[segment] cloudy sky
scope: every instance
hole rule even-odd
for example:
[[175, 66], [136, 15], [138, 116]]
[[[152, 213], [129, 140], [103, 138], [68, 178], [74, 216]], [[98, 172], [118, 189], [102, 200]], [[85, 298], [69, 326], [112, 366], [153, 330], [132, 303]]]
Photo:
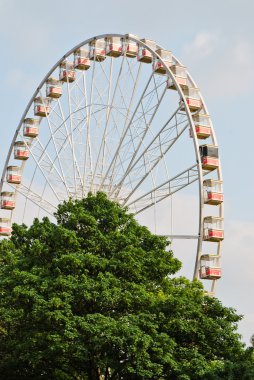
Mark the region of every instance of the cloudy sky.
[[53, 64], [66, 52], [80, 42], [92, 36], [104, 33], [131, 33], [156, 40], [161, 45], [172, 51], [188, 68], [201, 90], [213, 120], [219, 144], [224, 180], [226, 221], [225, 226], [226, 237], [223, 250], [223, 276], [218, 285], [218, 296], [225, 305], [235, 307], [239, 313], [245, 316], [239, 327], [239, 331], [243, 336], [243, 340], [247, 343], [254, 330], [254, 305], [253, 301], [254, 277], [254, 198], [253, 151], [254, 133], [253, 108], [254, 96], [254, 2], [250, 0], [207, 0], [179, 1], [162, 0], [158, 2], [141, 0], [113, 0], [92, 2], [87, 0], [78, 0], [74, 2], [63, 0], [45, 0], [41, 3], [30, 0], [0, 0], [0, 37], [2, 56], [0, 63], [1, 71], [1, 100], [0, 171], [1, 169], [15, 130], [28, 101], [41, 80]]

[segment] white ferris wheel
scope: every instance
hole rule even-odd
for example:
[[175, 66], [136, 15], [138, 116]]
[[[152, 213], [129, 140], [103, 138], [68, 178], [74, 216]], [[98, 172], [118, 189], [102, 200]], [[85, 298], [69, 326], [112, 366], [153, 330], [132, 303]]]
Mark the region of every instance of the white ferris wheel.
[[[48, 216], [52, 218], [58, 204], [70, 198], [82, 198], [89, 192], [103, 191], [112, 199], [129, 208], [131, 212], [141, 215], [152, 210], [154, 224], [166, 219], [166, 233], [170, 239], [191, 240], [195, 242], [195, 251], [186, 253], [193, 256], [193, 278], [200, 278], [206, 285], [210, 294], [214, 294], [216, 282], [221, 276], [221, 242], [224, 238], [223, 223], [223, 201], [222, 178], [216, 137], [208, 111], [200, 91], [187, 70], [172, 53], [151, 40], [139, 38], [131, 34], [106, 34], [91, 38], [76, 46], [63, 56], [52, 68], [39, 85], [25, 109], [15, 133], [5, 162], [0, 185], [1, 199], [0, 222], [0, 236], [10, 236], [12, 222], [31, 224], [34, 217]], [[173, 229], [174, 219], [184, 220], [185, 206], [181, 204], [181, 195], [191, 191], [198, 208], [193, 214], [193, 223], [188, 223], [184, 232], [179, 233]], [[179, 195], [180, 202], [173, 212], [172, 200]]]

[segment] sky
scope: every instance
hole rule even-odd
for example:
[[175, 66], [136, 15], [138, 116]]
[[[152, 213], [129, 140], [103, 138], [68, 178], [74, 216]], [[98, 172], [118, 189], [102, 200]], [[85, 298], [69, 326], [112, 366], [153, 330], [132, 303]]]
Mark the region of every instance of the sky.
[[58, 59], [74, 46], [90, 37], [105, 33], [129, 33], [152, 39], [172, 52], [186, 66], [201, 90], [212, 118], [219, 145], [224, 181], [225, 203], [225, 240], [223, 246], [223, 277], [219, 282], [217, 296], [227, 306], [234, 307], [238, 313], [244, 315], [243, 321], [239, 324], [239, 331], [247, 345], [254, 330], [254, 305], [253, 300], [254, 278], [254, 199], [253, 195], [254, 179], [252, 164], [253, 158], [254, 124], [252, 116], [254, 97], [254, 25], [253, 21], [254, 5], [252, 0], [207, 0], [179, 1], [161, 0], [157, 3], [147, 0], [118, 1], [114, 0], [92, 2], [85, 0], [68, 1], [64, 0], [45, 0], [41, 3], [30, 0], [0, 0], [0, 39], [2, 58], [0, 62], [1, 71], [1, 100], [0, 171], [1, 171], [16, 127], [28, 102], [41, 80]]

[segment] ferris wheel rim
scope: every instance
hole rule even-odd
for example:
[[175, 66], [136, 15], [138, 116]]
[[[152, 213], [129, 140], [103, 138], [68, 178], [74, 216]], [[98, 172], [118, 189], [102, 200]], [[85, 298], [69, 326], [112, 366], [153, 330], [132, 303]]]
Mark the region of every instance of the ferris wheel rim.
[[[121, 34], [116, 33], [112, 34], [102, 34], [88, 39], [80, 43], [70, 50], [58, 60], [56, 64], [52, 66], [52, 67], [40, 83], [27, 105], [16, 130], [6, 159], [0, 184], [0, 192], [2, 190], [7, 168], [13, 151], [14, 145], [21, 129], [24, 120], [33, 103], [34, 100], [41, 90], [50, 76], [59, 66], [66, 59], [76, 50], [83, 46], [88, 44], [92, 41], [112, 37], [128, 38], [129, 40], [133, 41], [149, 50], [152, 54], [160, 60], [166, 71], [167, 76], [173, 81], [178, 93], [181, 97], [181, 99], [184, 104], [186, 114], [188, 118], [190, 128], [192, 129], [194, 147], [196, 156], [198, 172], [199, 194], [199, 225], [198, 244], [202, 246], [203, 236], [203, 207], [204, 203], [203, 196], [203, 170], [201, 164], [198, 141], [194, 131], [195, 126], [192, 117], [192, 115], [188, 106], [182, 89], [176, 80], [171, 70], [156, 51], [152, 49], [137, 36], [130, 34]], [[212, 133], [211, 137], [214, 145], [217, 145], [216, 136], [211, 122]], [[197, 263], [200, 258], [201, 250], [202, 249], [198, 248], [199, 254], [196, 261], [196, 268], [194, 272], [194, 277], [197, 278]], [[199, 90], [199, 94], [202, 101], [202, 105], [204, 109], [208, 114], [207, 108], [200, 91]], [[221, 217], [225, 216], [224, 215], [223, 203], [219, 208]], [[222, 180], [221, 166], [218, 167], [218, 178]], [[197, 86], [187, 70], [188, 77], [195, 87]], [[173, 55], [174, 60], [180, 64], [182, 63]], [[221, 244], [218, 244], [218, 254], [221, 250]], [[23, 161], [21, 167], [23, 168], [25, 164]], [[161, 45], [157, 45], [157, 47]]]
[[[92, 37], [85, 40], [75, 46], [71, 49], [58, 60], [52, 67], [44, 77], [35, 91], [27, 105], [16, 130], [12, 141], [10, 147], [5, 163], [0, 183], [0, 193], [2, 190], [3, 184], [7, 169], [13, 149], [15, 143], [23, 122], [27, 114], [38, 94], [52, 73], [58, 68], [61, 63], [78, 49], [83, 46], [95, 40], [104, 39], [111, 37], [127, 38], [135, 42], [140, 46], [142, 46], [152, 53], [156, 57], [160, 60], [168, 76], [173, 82], [177, 90], [180, 95], [185, 107], [185, 111], [188, 117], [191, 129], [194, 131], [194, 126], [190, 111], [188, 107], [181, 87], [176, 80], [173, 74], [159, 54], [138, 37], [132, 34], [125, 34], [111, 33], [109, 34], [103, 34]], [[193, 139], [194, 143], [197, 162], [199, 162], [199, 155], [198, 144], [197, 144], [195, 135], [193, 132]], [[199, 163], [199, 182], [202, 187], [202, 169]], [[24, 166], [24, 163], [22, 163], [22, 171]], [[172, 55], [177, 62], [179, 61]], [[161, 46], [156, 43], [157, 47]], [[201, 196], [202, 191], [200, 191]]]

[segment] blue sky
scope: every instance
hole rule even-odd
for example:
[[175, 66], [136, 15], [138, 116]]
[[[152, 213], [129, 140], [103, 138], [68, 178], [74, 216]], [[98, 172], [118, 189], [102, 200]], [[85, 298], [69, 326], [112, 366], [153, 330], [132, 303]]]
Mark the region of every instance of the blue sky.
[[1, 112], [2, 118], [0, 144], [0, 169], [1, 171], [12, 137], [26, 105], [35, 89], [48, 70], [61, 56], [75, 45], [88, 38], [103, 33], [131, 33], [156, 40], [160, 44], [173, 52], [188, 68], [201, 90], [211, 115], [219, 144], [224, 180], [226, 221], [225, 226], [226, 237], [223, 250], [223, 276], [218, 285], [218, 296], [225, 305], [235, 307], [239, 313], [246, 315], [238, 329], [247, 343], [254, 330], [254, 311], [252, 291], [254, 287], [253, 269], [254, 265], [254, 200], [253, 196], [254, 180], [252, 164], [253, 159], [254, 128], [252, 114], [254, 98], [254, 25], [253, 20], [254, 2], [247, 0], [202, 1], [198, 0], [189, 1], [184, 0], [176, 2], [165, 0], [159, 2], [110, 0], [93, 2], [85, 0], [68, 1], [46, 0], [40, 3], [29, 0], [0, 0], [0, 36], [2, 56], [0, 63], [2, 76], [1, 81]]

